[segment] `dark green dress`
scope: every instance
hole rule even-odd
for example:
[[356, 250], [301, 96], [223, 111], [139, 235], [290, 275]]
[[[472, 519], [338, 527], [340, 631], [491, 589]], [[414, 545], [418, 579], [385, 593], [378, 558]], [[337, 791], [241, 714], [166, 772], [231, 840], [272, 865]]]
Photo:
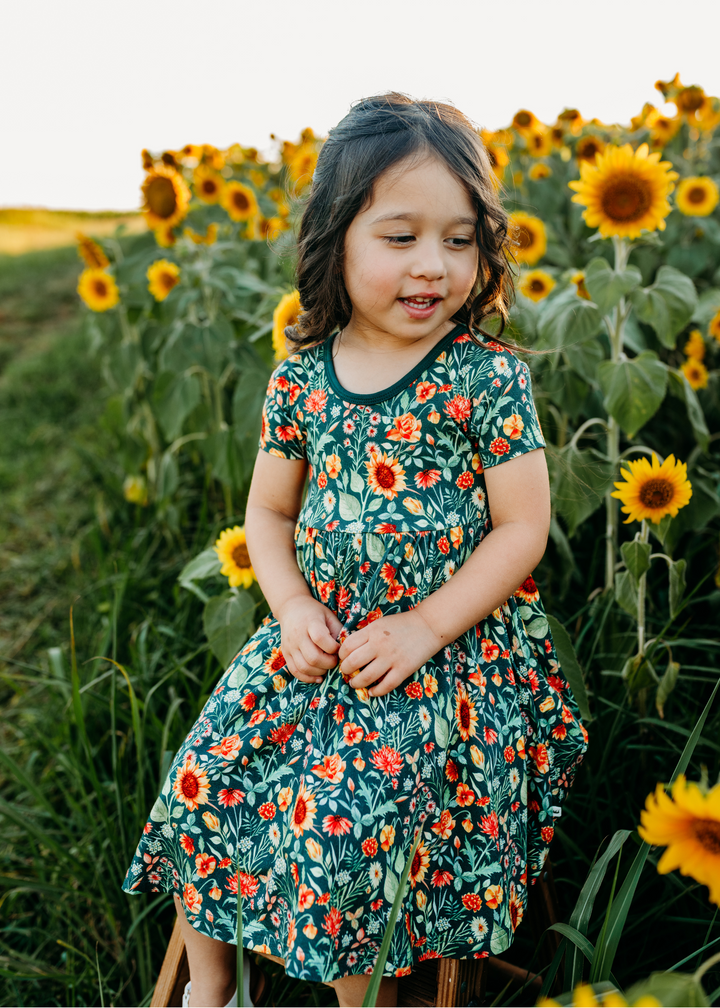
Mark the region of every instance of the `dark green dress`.
[[[336, 668], [319, 685], [301, 684], [285, 670], [278, 622], [269, 616], [230, 665], [178, 753], [123, 884], [127, 892], [178, 891], [190, 919], [199, 932], [229, 943], [235, 941], [237, 885], [244, 897], [244, 945], [285, 957], [288, 974], [318, 981], [371, 971], [415, 829], [423, 830], [402, 915], [395, 930], [386, 975], [405, 975], [422, 959], [482, 957], [507, 949], [525, 908], [528, 882], [538, 876], [553, 835], [553, 823], [586, 746], [586, 734], [556, 657], [535, 583], [529, 577], [505, 604], [444, 649], [390, 694], [376, 699], [347, 685]], [[491, 530], [483, 470], [543, 446], [526, 365], [496, 343], [480, 347], [458, 325], [403, 380], [375, 395], [350, 394], [339, 385], [332, 364], [330, 342], [287, 358], [273, 373], [264, 410], [261, 449], [310, 464], [309, 487], [296, 532], [297, 560], [314, 596], [334, 611], [349, 632], [387, 614], [407, 611], [445, 583]]]

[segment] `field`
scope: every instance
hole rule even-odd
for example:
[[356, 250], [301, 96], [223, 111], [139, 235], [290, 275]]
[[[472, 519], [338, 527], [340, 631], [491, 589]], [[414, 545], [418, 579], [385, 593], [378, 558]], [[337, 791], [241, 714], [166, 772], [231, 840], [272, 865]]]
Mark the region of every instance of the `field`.
[[[2, 572], [0, 576], [0, 782], [2, 917], [0, 928], [1, 1005], [148, 1005], [173, 918], [169, 895], [129, 900], [119, 888], [141, 827], [175, 752], [227, 663], [266, 611], [257, 585], [230, 587], [211, 548], [223, 529], [242, 524], [265, 380], [285, 349], [281, 329], [299, 310], [292, 286], [291, 231], [322, 140], [307, 131], [269, 166], [240, 146], [221, 152], [206, 146], [147, 156], [146, 221], [0, 211], [0, 258], [0, 463]], [[518, 236], [519, 292], [507, 336], [542, 352], [528, 358], [547, 445], [555, 507], [548, 552], [534, 575], [551, 618], [564, 666], [585, 699], [590, 746], [550, 848], [563, 921], [575, 923], [563, 936], [566, 957], [553, 992], [569, 991], [582, 976], [600, 984], [613, 976], [624, 991], [659, 971], [658, 1003], [673, 1004], [670, 981], [686, 984], [679, 996], [710, 1004], [720, 997], [718, 963], [707, 967], [703, 995], [691, 973], [718, 950], [720, 923], [708, 890], [720, 867], [708, 854], [709, 874], [658, 873], [662, 845], [649, 847], [636, 830], [649, 792], [669, 781], [690, 739], [687, 777], [709, 791], [720, 770], [720, 697], [694, 732], [718, 681], [720, 597], [720, 307], [718, 102], [676, 81], [664, 85], [679, 111], [670, 121], [648, 108], [628, 127], [607, 126], [569, 114], [547, 127], [522, 109], [507, 130], [484, 136]], [[655, 187], [638, 234], [620, 231], [609, 202], [596, 222], [583, 217], [590, 198], [580, 185], [573, 203], [568, 182], [598, 183], [593, 170]], [[277, 1005], [334, 1004], [331, 990], [289, 981], [274, 973], [271, 998]], [[526, 921], [503, 959], [548, 973], [544, 952]], [[579, 919], [576, 904], [593, 864], [604, 866], [595, 901]], [[491, 974], [487, 1004], [529, 1004]], [[66, 241], [76, 229], [96, 237], [82, 245], [83, 265]], [[670, 496], [641, 496], [651, 478]], [[625, 513], [633, 486], [646, 505]], [[616, 858], [598, 861], [617, 831]], [[151, 194], [171, 184], [173, 206]], [[660, 474], [649, 466], [652, 453], [668, 461]], [[601, 159], [618, 148], [623, 168]], [[82, 268], [84, 307], [75, 294]]]

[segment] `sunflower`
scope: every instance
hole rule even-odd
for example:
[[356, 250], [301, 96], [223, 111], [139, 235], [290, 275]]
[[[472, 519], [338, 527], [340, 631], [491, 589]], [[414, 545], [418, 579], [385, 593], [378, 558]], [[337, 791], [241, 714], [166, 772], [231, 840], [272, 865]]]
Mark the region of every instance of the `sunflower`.
[[383, 495], [386, 499], [391, 500], [397, 496], [399, 492], [406, 489], [405, 472], [398, 460], [383, 453], [372, 451], [369, 460], [365, 464], [368, 471], [367, 482], [374, 493]]
[[646, 117], [644, 125], [651, 131], [651, 142], [654, 147], [660, 147], [664, 146], [675, 136], [679, 129], [680, 125], [680, 121], [679, 117], [669, 117], [662, 114], [658, 109], [652, 108]]
[[576, 285], [576, 292], [578, 296], [587, 300], [591, 300], [589, 293], [585, 285], [585, 273], [582, 271], [576, 271], [571, 277], [571, 282]]
[[217, 204], [221, 199], [225, 185], [225, 182], [221, 175], [206, 164], [200, 164], [193, 173], [193, 183], [195, 192], [199, 199], [208, 204]]
[[163, 301], [180, 281], [180, 267], [166, 259], [156, 260], [148, 269], [146, 275], [149, 282], [148, 289], [156, 301]]
[[178, 770], [173, 785], [174, 794], [178, 801], [183, 803], [189, 812], [195, 811], [199, 805], [207, 803], [210, 789], [210, 783], [207, 775], [197, 763], [194, 754], [189, 754], [185, 759], [184, 763]]
[[532, 165], [528, 173], [529, 178], [535, 181], [544, 179], [550, 177], [552, 174], [552, 170], [549, 165], [543, 162], [539, 162]]
[[76, 235], [78, 246], [78, 253], [80, 257], [89, 269], [103, 269], [109, 265], [109, 260], [100, 245], [91, 238], [78, 231]]
[[708, 334], [714, 338], [720, 344], [720, 309], [710, 320], [708, 328]]
[[256, 578], [247, 548], [245, 531], [244, 527], [235, 526], [224, 530], [216, 541], [213, 547], [222, 563], [220, 573], [228, 578], [230, 587], [236, 587], [240, 585], [247, 590]]
[[688, 216], [707, 216], [713, 212], [720, 199], [720, 195], [717, 185], [711, 178], [704, 176], [683, 178], [678, 185], [675, 199], [677, 207], [682, 213]]
[[460, 735], [463, 741], [467, 741], [469, 738], [477, 735], [477, 729], [478, 719], [473, 701], [469, 697], [467, 690], [464, 684], [460, 684], [456, 693], [455, 712]]
[[183, 235], [197, 245], [203, 244], [210, 245], [217, 241], [218, 227], [217, 223], [209, 223], [204, 234], [199, 233], [188, 227], [184, 228]]
[[265, 218], [264, 216], [257, 216], [251, 220], [248, 224], [246, 232], [246, 237], [250, 240], [257, 240], [272, 241], [276, 240], [283, 231], [288, 229], [286, 222], [280, 217]]
[[575, 148], [575, 157], [580, 162], [586, 162], [595, 165], [596, 157], [605, 150], [605, 143], [598, 137], [592, 134], [588, 134], [580, 139]]
[[294, 291], [283, 296], [273, 312], [273, 321], [272, 340], [276, 361], [280, 361], [289, 356], [285, 336], [285, 328], [296, 325], [302, 310], [298, 290]]
[[555, 280], [548, 274], [542, 270], [537, 269], [526, 272], [521, 277], [519, 284], [519, 289], [524, 296], [536, 302], [546, 298], [555, 286]]
[[571, 133], [578, 136], [585, 122], [577, 109], [566, 108], [558, 115], [557, 124], [569, 129]]
[[672, 100], [676, 104], [679, 113], [688, 116], [692, 116], [702, 107], [706, 97], [703, 89], [697, 86], [680, 87]]
[[303, 189], [311, 183], [318, 157], [318, 153], [313, 143], [303, 143], [297, 148], [288, 165], [288, 175], [298, 191]]
[[249, 220], [258, 213], [258, 205], [254, 191], [249, 187], [238, 181], [234, 181], [227, 184], [224, 189], [221, 202], [231, 219], [239, 222]]
[[185, 217], [190, 199], [190, 191], [182, 176], [174, 169], [162, 164], [150, 169], [141, 187], [143, 198], [142, 210], [149, 228], [154, 229], [162, 226], [173, 227]]
[[514, 116], [511, 124], [511, 128], [523, 134], [537, 129], [543, 125], [530, 110], [520, 109]]
[[314, 794], [307, 789], [305, 783], [301, 782], [299, 789], [290, 817], [290, 825], [297, 839], [299, 838], [305, 830], [312, 828], [317, 807]]
[[544, 157], [550, 154], [552, 150], [552, 141], [549, 130], [543, 126], [541, 128], [525, 133], [525, 138], [528, 152], [534, 157]]
[[658, 864], [658, 872], [665, 874], [677, 868], [682, 874], [691, 876], [710, 890], [709, 897], [712, 902], [720, 905], [720, 784], [707, 791], [695, 782], [687, 782], [683, 774], [673, 782], [670, 796], [662, 784], [658, 784], [655, 793], [648, 796], [638, 832], [647, 843], [667, 847]]
[[571, 200], [585, 206], [584, 218], [589, 227], [598, 227], [602, 237], [616, 237], [638, 238], [642, 231], [664, 230], [666, 217], [671, 210], [667, 199], [678, 176], [671, 168], [670, 162], [660, 162], [660, 152], [649, 153], [648, 144], [643, 144], [634, 152], [630, 143], [621, 147], [609, 146], [598, 156], [594, 165], [584, 162], [580, 163], [581, 179], [567, 183], [576, 193]]
[[547, 245], [546, 229], [543, 221], [536, 217], [531, 216], [521, 212], [516, 212], [510, 216], [510, 224], [514, 234], [517, 245], [515, 249], [515, 256], [518, 262], [533, 265], [544, 255]]
[[155, 229], [154, 233], [157, 244], [161, 247], [165, 248], [169, 248], [175, 245], [177, 239], [176, 238], [173, 228], [164, 225]]
[[677, 462], [671, 453], [661, 466], [654, 452], [650, 463], [645, 457], [635, 461], [626, 461], [630, 471], [622, 469], [625, 482], [614, 482], [616, 489], [610, 496], [620, 499], [625, 506], [620, 509], [628, 515], [625, 523], [649, 519], [656, 525], [667, 515], [676, 516], [679, 509], [688, 503], [692, 495], [692, 488], [686, 474], [686, 464]]
[[113, 277], [103, 269], [95, 268], [88, 268], [83, 271], [79, 278], [77, 289], [79, 295], [88, 307], [95, 312], [103, 312], [115, 306], [120, 300], [118, 287]]
[[412, 889], [422, 882], [429, 866], [430, 860], [430, 855], [429, 850], [422, 841], [421, 841], [415, 853], [409, 872], [409, 879]]
[[505, 147], [498, 142], [497, 134], [491, 131], [485, 130], [481, 130], [480, 135], [490, 162], [491, 167], [496, 178], [501, 181], [505, 173], [505, 169], [509, 163], [509, 156]]
[[706, 352], [705, 342], [699, 330], [695, 329], [690, 332], [688, 339], [683, 349], [686, 356], [694, 358], [697, 360], [703, 360]]
[[691, 356], [681, 365], [681, 370], [691, 387], [695, 390], [707, 387], [708, 381], [708, 370], [702, 361]]

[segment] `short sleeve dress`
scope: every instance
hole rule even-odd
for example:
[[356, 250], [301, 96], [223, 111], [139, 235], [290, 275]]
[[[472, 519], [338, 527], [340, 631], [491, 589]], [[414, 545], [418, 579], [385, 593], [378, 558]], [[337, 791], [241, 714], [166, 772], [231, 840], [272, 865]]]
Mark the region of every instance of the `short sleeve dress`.
[[[286, 672], [277, 620], [269, 616], [228, 667], [171, 766], [123, 885], [127, 893], [175, 891], [182, 895], [187, 916], [200, 933], [227, 942], [235, 942], [237, 887], [243, 898], [243, 944], [285, 958], [288, 975], [322, 982], [372, 970], [403, 866], [417, 828], [423, 836], [411, 867], [403, 913], [394, 932], [385, 975], [405, 975], [427, 957], [481, 958], [507, 949], [523, 916], [528, 887], [543, 865], [563, 799], [586, 747], [587, 735], [557, 659], [536, 585], [530, 576], [507, 602], [444, 649], [387, 696], [376, 698], [350, 687], [336, 668], [319, 684], [303, 684]], [[269, 380], [260, 448], [282, 458], [308, 460], [308, 488], [296, 531], [297, 561], [313, 595], [336, 613], [348, 632], [416, 605], [450, 578], [491, 530], [483, 470], [543, 446], [526, 365], [498, 344], [479, 345], [458, 325], [402, 380], [375, 395], [351, 394], [339, 384], [332, 364], [331, 341], [285, 359]]]

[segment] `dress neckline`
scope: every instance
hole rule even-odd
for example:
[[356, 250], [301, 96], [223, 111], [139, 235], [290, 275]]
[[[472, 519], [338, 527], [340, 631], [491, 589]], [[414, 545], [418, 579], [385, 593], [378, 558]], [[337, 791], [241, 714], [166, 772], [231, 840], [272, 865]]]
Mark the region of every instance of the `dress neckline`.
[[392, 385], [373, 393], [363, 394], [350, 392], [341, 385], [335, 371], [332, 355], [332, 346], [336, 334], [332, 334], [326, 340], [323, 347], [324, 362], [329, 382], [336, 394], [345, 402], [359, 405], [380, 403], [388, 400], [414, 382], [442, 352], [444, 352], [457, 335], [468, 328], [459, 322], [452, 330], [430, 349], [426, 355], [408, 372]]

